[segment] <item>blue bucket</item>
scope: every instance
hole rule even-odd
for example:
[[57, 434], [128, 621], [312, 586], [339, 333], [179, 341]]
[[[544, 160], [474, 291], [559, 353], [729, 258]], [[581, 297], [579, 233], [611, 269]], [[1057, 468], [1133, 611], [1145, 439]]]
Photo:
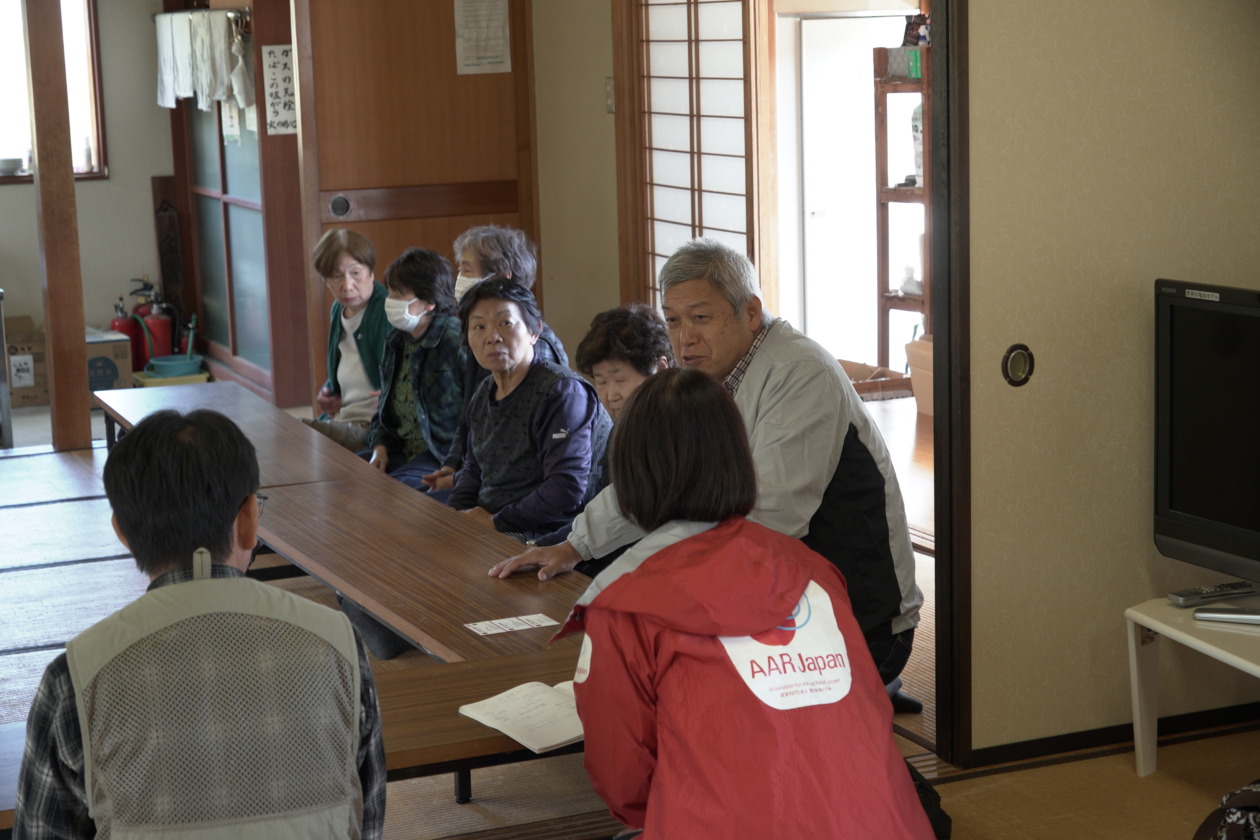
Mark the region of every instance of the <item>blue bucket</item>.
[[156, 357], [150, 360], [145, 367], [145, 372], [158, 377], [170, 377], [190, 375], [200, 372], [203, 356], [195, 354], [188, 356], [181, 354], [175, 354]]

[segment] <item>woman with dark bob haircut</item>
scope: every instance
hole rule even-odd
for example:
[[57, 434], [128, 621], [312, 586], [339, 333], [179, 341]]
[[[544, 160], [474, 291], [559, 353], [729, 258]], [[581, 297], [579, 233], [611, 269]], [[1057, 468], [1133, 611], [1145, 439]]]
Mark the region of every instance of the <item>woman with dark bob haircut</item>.
[[673, 357], [666, 324], [658, 311], [644, 304], [632, 304], [602, 311], [592, 319], [589, 330], [578, 346], [575, 357], [577, 369], [592, 380], [602, 404], [615, 421], [632, 393], [648, 377], [671, 366]]
[[635, 391], [613, 432], [610, 457], [612, 480], [622, 511], [649, 533], [597, 576], [577, 603], [558, 637], [580, 630], [586, 632], [573, 685], [585, 736], [585, 766], [594, 787], [616, 818], [645, 837], [823, 837], [840, 840], [886, 837], [932, 840], [933, 833], [892, 736], [892, 707], [850, 606], [845, 582], [835, 566], [797, 541], [749, 521], [757, 484], [747, 437], [733, 400], [717, 382], [699, 371], [671, 369], [652, 376]]

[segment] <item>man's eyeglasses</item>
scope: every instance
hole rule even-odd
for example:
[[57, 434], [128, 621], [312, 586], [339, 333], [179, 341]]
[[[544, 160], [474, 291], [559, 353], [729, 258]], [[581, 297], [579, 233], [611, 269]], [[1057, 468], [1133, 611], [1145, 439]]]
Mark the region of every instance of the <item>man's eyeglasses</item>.
[[[262, 493], [255, 492], [253, 495], [257, 500], [258, 506], [258, 513], [261, 518], [266, 503], [269, 497]], [[247, 496], [245, 500], [242, 501], [241, 506], [242, 508], [247, 502], [249, 497]]]

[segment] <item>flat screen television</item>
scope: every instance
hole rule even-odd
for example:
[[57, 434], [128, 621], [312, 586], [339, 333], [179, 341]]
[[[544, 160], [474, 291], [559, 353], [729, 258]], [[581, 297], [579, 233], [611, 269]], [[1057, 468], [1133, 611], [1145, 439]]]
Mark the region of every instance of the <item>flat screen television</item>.
[[1162, 279], [1155, 281], [1156, 419], [1154, 538], [1158, 550], [1166, 556], [1260, 583], [1260, 291]]

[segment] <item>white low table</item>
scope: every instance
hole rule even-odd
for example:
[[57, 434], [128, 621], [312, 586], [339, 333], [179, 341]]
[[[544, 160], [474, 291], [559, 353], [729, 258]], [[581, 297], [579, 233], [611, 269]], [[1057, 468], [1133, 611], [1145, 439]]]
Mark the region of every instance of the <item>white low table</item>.
[[[1127, 609], [1125, 615], [1127, 620], [1136, 768], [1139, 777], [1154, 773], [1156, 765], [1158, 708], [1158, 636], [1164, 636], [1256, 677], [1260, 677], [1260, 626], [1217, 622], [1196, 621], [1193, 617], [1194, 608], [1177, 608], [1161, 597]], [[1260, 596], [1215, 601], [1212, 605], [1247, 607], [1260, 607]]]

